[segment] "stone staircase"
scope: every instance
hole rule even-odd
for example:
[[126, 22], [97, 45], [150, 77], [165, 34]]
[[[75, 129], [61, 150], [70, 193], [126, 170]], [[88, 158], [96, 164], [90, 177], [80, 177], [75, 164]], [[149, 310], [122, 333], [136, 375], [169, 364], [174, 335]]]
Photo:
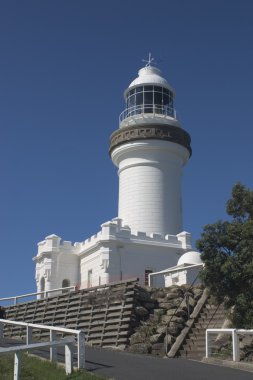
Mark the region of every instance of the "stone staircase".
[[177, 356], [197, 360], [201, 360], [205, 355], [205, 332], [207, 328], [222, 328], [224, 322], [226, 318], [225, 310], [222, 304], [218, 306], [207, 302], [200, 314], [197, 321], [195, 322], [188, 335]]
[[[58, 296], [14, 305], [6, 308], [6, 318], [17, 321], [21, 321], [36, 324], [42, 324], [56, 326], [60, 326], [72, 329], [79, 329], [84, 331], [86, 335], [86, 342], [93, 346], [105, 347], [110, 346], [123, 348], [128, 344], [130, 335], [132, 331], [132, 317], [135, 304], [135, 294], [137, 279], [131, 280], [82, 290], [75, 292], [64, 293]], [[24, 328], [19, 326], [11, 325], [6, 325], [4, 329], [4, 335], [9, 338], [14, 337], [22, 338], [25, 334]], [[34, 337], [38, 339], [48, 338], [48, 332], [39, 329], [34, 331]]]

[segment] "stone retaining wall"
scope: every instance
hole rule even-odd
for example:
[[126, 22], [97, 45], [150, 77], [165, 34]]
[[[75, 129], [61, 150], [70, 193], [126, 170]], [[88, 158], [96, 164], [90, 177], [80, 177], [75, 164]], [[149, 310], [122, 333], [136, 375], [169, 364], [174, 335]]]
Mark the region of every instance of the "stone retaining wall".
[[151, 353], [155, 355], [164, 355], [165, 349], [169, 350], [186, 324], [188, 317], [192, 312], [203, 292], [203, 287], [197, 286], [191, 289], [189, 286], [178, 286], [174, 285], [168, 288], [146, 288], [136, 287], [135, 302], [135, 307], [132, 318], [132, 324], [133, 332], [131, 335], [128, 351], [136, 353], [142, 353], [144, 354]]

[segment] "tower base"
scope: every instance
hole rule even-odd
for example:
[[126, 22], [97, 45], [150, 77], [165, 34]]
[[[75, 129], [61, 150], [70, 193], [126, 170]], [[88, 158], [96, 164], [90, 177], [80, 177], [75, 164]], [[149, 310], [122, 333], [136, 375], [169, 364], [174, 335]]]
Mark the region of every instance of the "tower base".
[[[83, 242], [73, 244], [68, 241], [62, 241], [60, 237], [53, 235], [46, 237], [44, 241], [38, 243], [38, 253], [34, 260], [36, 263], [36, 279], [38, 292], [59, 288], [66, 286], [77, 285], [82, 289], [94, 286], [105, 285], [117, 281], [126, 280], [134, 277], [138, 277], [141, 285], [148, 285], [148, 274], [162, 270], [176, 265], [180, 256], [191, 249], [191, 235], [185, 232], [175, 235], [170, 235], [152, 234], [148, 235], [144, 232], [131, 230], [128, 226], [122, 224], [122, 219], [116, 218], [111, 221], [102, 224], [100, 231]], [[164, 286], [164, 276], [154, 278], [152, 286]]]

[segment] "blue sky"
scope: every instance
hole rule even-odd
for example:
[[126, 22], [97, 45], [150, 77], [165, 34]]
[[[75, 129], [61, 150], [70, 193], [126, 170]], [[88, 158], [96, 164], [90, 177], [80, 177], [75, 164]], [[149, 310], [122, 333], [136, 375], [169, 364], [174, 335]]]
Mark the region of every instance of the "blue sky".
[[117, 215], [118, 178], [116, 170], [108, 155], [109, 136], [118, 126], [118, 116], [124, 108], [123, 92], [136, 75], [151, 51], [163, 74], [176, 91], [176, 108], [183, 128], [192, 135], [193, 156], [184, 170], [183, 185], [183, 203], [184, 229], [192, 233], [194, 240], [199, 237], [204, 225], [226, 217], [225, 204], [236, 180], [253, 189], [252, 167], [253, 157], [252, 141], [253, 35], [253, 2], [249, 0], [164, 0], [150, 1], [138, 0], [125, 2], [113, 0], [102, 1], [60, 0], [2, 0], [0, 4], [0, 172], [1, 176], [0, 199], [0, 230], [1, 242], [0, 297], [35, 291], [33, 256], [37, 253], [37, 243], [53, 232], [66, 240], [81, 241], [98, 231], [101, 224]]

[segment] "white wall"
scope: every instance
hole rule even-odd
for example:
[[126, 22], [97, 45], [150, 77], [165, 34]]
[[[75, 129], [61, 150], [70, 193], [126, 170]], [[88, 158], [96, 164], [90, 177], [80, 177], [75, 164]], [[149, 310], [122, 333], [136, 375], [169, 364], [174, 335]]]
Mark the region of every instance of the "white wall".
[[124, 144], [116, 148], [112, 153], [112, 159], [115, 165], [119, 167], [119, 205], [118, 216], [122, 219], [124, 224], [128, 225], [133, 230], [151, 233], [170, 234], [175, 235], [182, 231], [181, 179], [183, 165], [187, 162], [189, 155], [188, 150], [181, 145], [167, 141], [155, 140], [145, 140], [141, 141], [136, 141]]

